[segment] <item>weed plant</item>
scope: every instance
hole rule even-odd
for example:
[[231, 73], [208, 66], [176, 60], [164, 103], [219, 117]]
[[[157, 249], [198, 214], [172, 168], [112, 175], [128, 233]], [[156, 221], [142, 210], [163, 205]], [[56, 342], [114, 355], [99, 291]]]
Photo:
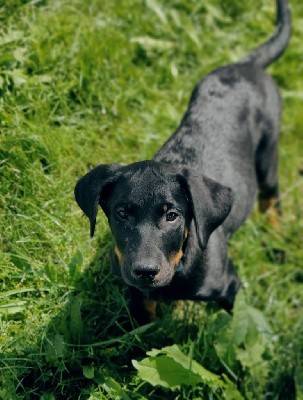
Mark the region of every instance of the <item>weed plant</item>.
[[161, 305], [161, 317], [154, 323], [138, 328], [129, 315], [127, 287], [111, 274], [108, 255], [112, 243], [105, 218], [100, 211], [96, 237], [90, 240], [88, 222], [76, 205], [73, 196], [73, 188], [77, 179], [97, 164], [112, 162], [128, 163], [150, 158], [177, 126], [185, 110], [191, 91], [199, 78], [215, 67], [237, 60], [268, 37], [274, 31], [275, 13], [274, 1], [214, 0], [5, 0], [0, 2], [0, 263], [0, 396], [2, 400], [27, 399], [55, 400], [60, 399], [251, 399], [282, 400], [303, 399], [303, 287], [302, 252], [303, 96], [303, 4], [301, 0], [291, 0], [293, 16], [293, 36], [286, 53], [270, 69], [282, 92], [284, 107], [280, 155], [280, 174], [282, 207], [281, 230], [275, 231], [268, 225], [266, 217], [256, 211], [232, 239], [229, 252], [236, 263], [243, 285], [232, 317], [211, 304], [191, 303]]

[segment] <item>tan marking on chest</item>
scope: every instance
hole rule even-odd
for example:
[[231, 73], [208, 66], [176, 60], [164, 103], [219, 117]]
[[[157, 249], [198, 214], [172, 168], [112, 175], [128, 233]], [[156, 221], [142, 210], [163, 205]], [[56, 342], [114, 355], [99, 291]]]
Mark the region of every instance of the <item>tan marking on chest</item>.
[[118, 259], [120, 264], [122, 264], [123, 260], [123, 255], [120, 251], [117, 246], [115, 246], [114, 251], [117, 256]]
[[150, 321], [152, 321], [156, 319], [156, 310], [157, 302], [153, 300], [148, 299], [144, 299], [143, 301], [143, 305], [146, 311], [148, 312]]

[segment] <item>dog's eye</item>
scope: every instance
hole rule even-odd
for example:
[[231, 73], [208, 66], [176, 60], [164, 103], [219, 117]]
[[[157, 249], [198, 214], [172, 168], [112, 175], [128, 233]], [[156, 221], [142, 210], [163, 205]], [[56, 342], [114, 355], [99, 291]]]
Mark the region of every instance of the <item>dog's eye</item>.
[[166, 215], [166, 221], [171, 222], [175, 221], [177, 219], [178, 215], [176, 212], [168, 212]]
[[128, 219], [128, 215], [126, 211], [121, 209], [117, 211], [117, 214], [119, 218], [124, 220]]

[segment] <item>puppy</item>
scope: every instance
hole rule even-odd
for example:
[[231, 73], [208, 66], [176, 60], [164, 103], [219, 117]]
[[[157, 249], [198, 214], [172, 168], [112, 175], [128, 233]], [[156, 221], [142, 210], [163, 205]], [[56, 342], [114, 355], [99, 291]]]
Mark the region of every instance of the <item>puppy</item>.
[[130, 287], [132, 295], [131, 310], [135, 318], [142, 324], [156, 316], [156, 301], [167, 301], [179, 299], [214, 301], [227, 310], [231, 309], [240, 283], [227, 252], [227, 243], [232, 234], [241, 226], [251, 211], [258, 191], [261, 211], [270, 209], [274, 218], [278, 211], [278, 142], [281, 113], [281, 100], [275, 83], [264, 70], [284, 52], [290, 38], [291, 20], [287, 0], [276, 0], [277, 12], [277, 28], [272, 37], [237, 63], [221, 67], [211, 72], [198, 83], [193, 92], [186, 112], [178, 128], [152, 160], [139, 162], [124, 166], [118, 164], [100, 165], [93, 169], [78, 181], [75, 188], [75, 199], [90, 221], [90, 234], [94, 233], [99, 204], [107, 217], [115, 242], [112, 258], [113, 271], [121, 276]]

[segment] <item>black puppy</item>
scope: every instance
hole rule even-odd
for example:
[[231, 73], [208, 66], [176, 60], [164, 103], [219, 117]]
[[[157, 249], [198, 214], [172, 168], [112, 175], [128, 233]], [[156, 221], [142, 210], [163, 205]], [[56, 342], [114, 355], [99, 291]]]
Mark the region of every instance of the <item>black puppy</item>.
[[231, 309], [239, 286], [239, 281], [227, 253], [227, 241], [248, 216], [253, 206], [258, 187], [261, 211], [277, 210], [278, 192], [277, 166], [278, 160], [277, 145], [280, 125], [281, 101], [277, 88], [271, 77], [265, 72], [265, 68], [282, 54], [290, 38], [290, 13], [286, 0], [277, 0], [277, 30], [270, 39], [239, 62], [216, 69], [201, 80], [193, 91], [186, 114], [177, 130], [151, 161], [144, 161], [124, 166], [114, 164], [98, 166], [78, 181], [75, 190], [76, 201], [90, 220], [92, 237], [95, 227], [98, 205], [104, 210], [116, 243], [112, 259], [113, 268], [132, 289], [132, 313], [141, 323], [155, 317], [155, 301], [180, 299], [203, 300], [213, 300], [226, 309]]

